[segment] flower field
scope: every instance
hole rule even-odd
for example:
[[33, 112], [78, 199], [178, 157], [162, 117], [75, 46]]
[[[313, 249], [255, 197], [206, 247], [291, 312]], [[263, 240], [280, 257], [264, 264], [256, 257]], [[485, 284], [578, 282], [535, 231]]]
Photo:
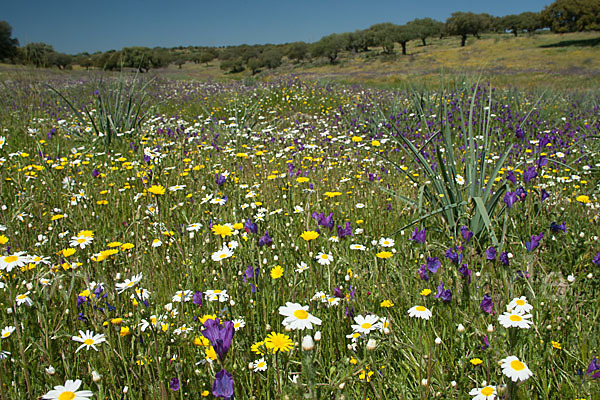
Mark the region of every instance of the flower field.
[[115, 122], [123, 108], [102, 109], [112, 93], [87, 80], [52, 79], [50, 86], [7, 80], [0, 90], [0, 330], [0, 399], [189, 399], [206, 398], [267, 399], [600, 399], [599, 337], [600, 255], [597, 196], [600, 111], [597, 95], [543, 94], [493, 88], [487, 83], [458, 83], [436, 91], [396, 91], [306, 82], [294, 77], [261, 84], [154, 81], [137, 89], [144, 97], [129, 96], [147, 113], [126, 114], [128, 130], [119, 130]]

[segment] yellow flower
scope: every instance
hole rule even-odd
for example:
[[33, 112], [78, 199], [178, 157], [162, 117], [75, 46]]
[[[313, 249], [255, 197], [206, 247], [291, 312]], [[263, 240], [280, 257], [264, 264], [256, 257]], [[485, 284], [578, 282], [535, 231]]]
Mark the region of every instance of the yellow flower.
[[8, 242], [10, 240], [4, 235], [0, 235], [0, 245], [2, 245]]
[[110, 322], [114, 325], [118, 325], [122, 323], [122, 318], [112, 318]]
[[213, 347], [214, 346], [210, 346], [210, 347], [205, 349], [205, 353], [207, 361], [209, 359], [214, 361], [217, 360], [217, 356], [216, 352]]
[[233, 225], [233, 227], [235, 230], [239, 230], [243, 229], [244, 225], [243, 223], [237, 223]]
[[299, 236], [306, 241], [314, 240], [315, 239], [319, 237], [319, 233], [315, 232], [316, 231], [305, 231]]
[[227, 236], [231, 236], [233, 232], [232, 227], [228, 225], [213, 225], [212, 230], [215, 235], [219, 235], [223, 238]]
[[62, 254], [64, 257], [68, 257], [74, 254], [77, 251], [73, 248], [62, 249]]
[[51, 221], [53, 221], [61, 219], [65, 217], [65, 215], [60, 214], [56, 214], [58, 215], [55, 215], [51, 217]]
[[164, 194], [166, 190], [164, 186], [160, 185], [153, 185], [148, 189], [148, 193], [149, 192], [156, 195], [162, 195]]
[[381, 143], [377, 140], [373, 140], [371, 143], [372, 146], [376, 147], [380, 146]]
[[282, 352], [286, 352], [290, 351], [293, 346], [293, 343], [289, 336], [279, 333], [271, 332], [265, 339], [265, 344], [266, 348], [274, 353], [278, 351]]
[[296, 180], [296, 182], [300, 183], [304, 183], [309, 181], [309, 178], [305, 177], [298, 177]]
[[585, 195], [579, 195], [581, 196], [577, 196], [576, 199], [579, 202], [585, 204], [590, 203], [590, 201], [589, 196]]
[[129, 335], [131, 334], [130, 329], [130, 328], [126, 326], [122, 326], [120, 330], [120, 336], [124, 337]]
[[204, 397], [208, 397], [210, 393], [208, 390], [203, 390], [205, 391], [201, 392], [201, 396]]
[[278, 265], [277, 265], [271, 269], [270, 275], [272, 279], [278, 279], [282, 277], [284, 271], [282, 267]]
[[420, 295], [425, 296], [427, 296], [433, 292], [429, 289], [423, 289], [420, 293]]
[[562, 349], [562, 345], [558, 342], [554, 341], [551, 341], [552, 347], [556, 349], [560, 350]]
[[251, 351], [257, 354], [258, 355], [264, 356], [265, 355], [263, 351], [261, 349], [262, 345], [263, 347], [265, 343], [264, 341], [260, 341], [255, 343], [251, 346]]
[[216, 319], [217, 317], [217, 315], [215, 314], [205, 314], [207, 315], [203, 315], [200, 319], [200, 322], [203, 326], [205, 322], [210, 319]]
[[472, 365], [476, 366], [483, 363], [483, 361], [482, 360], [478, 358], [475, 358], [470, 360], [471, 364], [474, 364]]
[[136, 246], [135, 245], [131, 243], [126, 243], [121, 246], [121, 250], [127, 250], [132, 248]]
[[379, 306], [387, 308], [395, 306], [394, 305], [394, 303], [390, 300], [385, 300], [379, 304], [381, 305]]
[[352, 139], [352, 141], [356, 143], [362, 141], [362, 137], [358, 136], [353, 136]]
[[122, 243], [117, 241], [118, 242], [111, 242], [107, 244], [107, 247], [111, 248], [118, 247], [122, 246]]
[[393, 256], [393, 252], [383, 251], [376, 254], [377, 258], [385, 259], [389, 258]]
[[336, 197], [341, 195], [341, 192], [326, 192], [325, 195], [326, 196], [330, 198]]

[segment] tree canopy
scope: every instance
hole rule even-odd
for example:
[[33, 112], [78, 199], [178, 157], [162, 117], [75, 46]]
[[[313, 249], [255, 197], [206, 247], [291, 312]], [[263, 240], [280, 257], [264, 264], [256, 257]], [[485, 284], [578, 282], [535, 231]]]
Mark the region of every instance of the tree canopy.
[[600, 30], [600, 0], [556, 0], [542, 11], [542, 17], [545, 25], [549, 27], [554, 32], [560, 33], [596, 30]]
[[0, 61], [5, 60], [12, 60], [16, 57], [18, 49], [19, 43], [17, 39], [12, 37], [12, 27], [5, 21], [0, 21]]

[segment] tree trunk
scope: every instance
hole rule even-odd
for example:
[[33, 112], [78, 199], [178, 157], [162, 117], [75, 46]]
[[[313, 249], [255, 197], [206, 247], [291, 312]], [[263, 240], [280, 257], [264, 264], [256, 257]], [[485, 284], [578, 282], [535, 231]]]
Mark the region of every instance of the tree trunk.
[[422, 40], [423, 47], [424, 46], [428, 45], [426, 43], [426, 38], [424, 37], [421, 38]]
[[461, 47], [464, 47], [466, 43], [467, 37], [466, 35], [462, 35], [461, 38]]
[[400, 43], [402, 47], [402, 54], [405, 55], [406, 55], [406, 43], [408, 42], [402, 42]]
[[516, 38], [518, 35], [517, 29], [513, 29], [513, 33]]

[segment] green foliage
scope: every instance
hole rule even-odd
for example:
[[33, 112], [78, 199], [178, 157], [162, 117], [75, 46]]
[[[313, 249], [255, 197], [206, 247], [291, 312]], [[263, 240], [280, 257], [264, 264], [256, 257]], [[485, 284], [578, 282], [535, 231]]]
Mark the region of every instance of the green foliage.
[[551, 28], [553, 32], [561, 33], [568, 32], [576, 32], [596, 30], [600, 30], [600, 3], [596, 0], [556, 0], [542, 11], [543, 20], [545, 25]]
[[411, 26], [414, 32], [416, 37], [421, 39], [423, 46], [426, 46], [426, 39], [430, 37], [436, 37], [441, 35], [444, 24], [431, 18], [423, 18], [421, 19], [417, 19], [410, 21], [407, 25]]
[[12, 27], [5, 21], [0, 21], [0, 61], [5, 60], [13, 60], [17, 56], [17, 52], [19, 44], [18, 40], [16, 38], [12, 38]]
[[[86, 104], [80, 110], [58, 90], [49, 86], [70, 108], [80, 123], [84, 125], [91, 124], [95, 135], [92, 142], [99, 138], [104, 138], [105, 147], [109, 147], [118, 138], [124, 136], [132, 136], [139, 132], [140, 126], [150, 113], [151, 108], [148, 102], [148, 94], [147, 89], [151, 81], [143, 82], [139, 79], [137, 74], [130, 80], [122, 73], [116, 81], [98, 81], [94, 95], [94, 108], [90, 109]], [[79, 135], [83, 140], [89, 139], [89, 135]]]
[[454, 12], [446, 22], [445, 29], [445, 34], [452, 35], [461, 36], [461, 46], [465, 46], [467, 37], [468, 35], [472, 35], [478, 38], [481, 33], [491, 28], [491, 17], [487, 14], [475, 14], [471, 12]]
[[308, 57], [310, 47], [307, 43], [303, 42], [295, 42], [290, 44], [287, 49], [285, 55], [291, 60], [295, 60], [297, 63]]
[[311, 53], [313, 57], [327, 57], [332, 64], [337, 58], [340, 51], [346, 47], [346, 42], [344, 36], [337, 34], [332, 34], [322, 38], [317, 42], [313, 44]]
[[[221, 69], [230, 73], [235, 73], [244, 71], [245, 67], [244, 66], [244, 60], [240, 57], [236, 58], [229, 58], [221, 62], [220, 67]], [[253, 57], [250, 59], [257, 59], [257, 57]]]

